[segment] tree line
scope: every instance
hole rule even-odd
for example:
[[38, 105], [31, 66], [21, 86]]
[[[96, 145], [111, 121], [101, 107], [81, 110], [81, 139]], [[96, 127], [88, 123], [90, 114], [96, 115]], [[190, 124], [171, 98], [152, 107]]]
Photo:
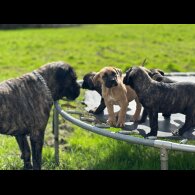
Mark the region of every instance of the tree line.
[[75, 26], [80, 24], [0, 24], [0, 29], [10, 29], [25, 28], [48, 28], [52, 27], [50, 28], [55, 28], [69, 26]]

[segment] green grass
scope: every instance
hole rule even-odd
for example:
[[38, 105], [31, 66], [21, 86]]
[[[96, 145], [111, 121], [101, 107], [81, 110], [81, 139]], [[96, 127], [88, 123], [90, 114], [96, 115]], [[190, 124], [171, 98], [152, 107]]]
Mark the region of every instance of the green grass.
[[[159, 68], [167, 72], [176, 71], [195, 71], [195, 30], [195, 25], [82, 25], [78, 27], [51, 29], [25, 29], [0, 31], [0, 81], [20, 76], [25, 73], [33, 70], [48, 62], [62, 60], [71, 64], [75, 69], [80, 80], [88, 71], [97, 71], [105, 66], [112, 65], [120, 68], [124, 71], [132, 65], [138, 65], [147, 57], [147, 68]], [[52, 119], [50, 118], [47, 127], [43, 152], [43, 169], [96, 169], [122, 170], [130, 169], [135, 170], [156, 169], [160, 169], [160, 157], [159, 150], [154, 148], [138, 145], [131, 145], [124, 142], [118, 141], [88, 132], [66, 122], [61, 119], [60, 142], [60, 166], [56, 167], [54, 159], [53, 136], [51, 132]], [[13, 137], [0, 135], [0, 169], [22, 169], [22, 163], [18, 147]], [[174, 170], [181, 169], [195, 169], [195, 154], [169, 151], [169, 168]], [[71, 104], [79, 106], [78, 102], [82, 100], [84, 96], [84, 90], [82, 90], [81, 95], [76, 102]], [[191, 140], [190, 144], [195, 144]]]

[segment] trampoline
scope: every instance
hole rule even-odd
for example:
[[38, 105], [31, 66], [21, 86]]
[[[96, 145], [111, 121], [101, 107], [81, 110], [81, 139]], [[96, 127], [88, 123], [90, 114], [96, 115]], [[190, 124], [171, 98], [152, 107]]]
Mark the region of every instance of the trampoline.
[[[55, 152], [55, 156], [56, 164], [59, 164], [59, 143], [58, 139], [59, 135], [59, 114], [64, 119], [84, 129], [100, 135], [112, 138], [118, 140], [124, 141], [130, 144], [139, 144], [152, 147], [159, 148], [160, 150], [160, 154], [161, 170], [168, 170], [168, 150], [174, 150], [186, 152], [195, 152], [195, 146], [187, 144], [188, 140], [195, 140], [195, 127], [189, 131], [184, 133], [183, 137], [177, 136], [172, 136], [171, 130], [177, 129], [184, 124], [185, 116], [182, 114], [172, 114], [170, 119], [165, 119], [160, 112], [158, 115], [158, 120], [159, 128], [157, 138], [156, 140], [152, 140], [146, 139], [144, 137], [150, 130], [148, 118], [145, 123], [141, 124], [134, 124], [133, 122], [129, 122], [135, 110], [135, 102], [133, 101], [129, 103], [128, 110], [126, 116], [126, 120], [125, 127], [116, 132], [112, 132], [103, 125], [100, 129], [99, 124], [105, 124], [108, 117], [107, 109], [105, 109], [103, 114], [97, 115], [93, 115], [93, 118], [88, 118], [80, 117], [80, 120], [76, 118], [74, 114], [82, 114], [75, 111], [66, 111], [62, 109], [58, 102], [54, 102], [53, 128], [54, 132]], [[88, 111], [95, 108], [99, 106], [101, 98], [99, 94], [95, 91], [86, 90], [85, 93], [84, 104], [86, 105], [85, 110]], [[186, 81], [195, 82], [195, 73], [166, 73], [166, 76], [174, 80], [179, 81]], [[119, 106], [114, 106], [114, 110], [116, 113], [119, 109]], [[164, 141], [160, 138], [166, 138], [172, 141]], [[180, 140], [180, 143], [172, 142], [175, 140]], [[96, 125], [93, 123], [89, 123], [94, 121], [98, 121]], [[135, 137], [136, 134], [143, 136], [143, 137]], [[79, 81], [80, 85], [83, 81]]]

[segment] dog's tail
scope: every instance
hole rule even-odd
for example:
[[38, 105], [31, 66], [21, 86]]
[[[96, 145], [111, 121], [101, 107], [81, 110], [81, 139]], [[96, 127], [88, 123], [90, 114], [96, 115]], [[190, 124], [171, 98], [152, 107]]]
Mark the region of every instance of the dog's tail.
[[145, 58], [141, 65], [143, 68], [145, 66], [146, 62], [147, 59]]

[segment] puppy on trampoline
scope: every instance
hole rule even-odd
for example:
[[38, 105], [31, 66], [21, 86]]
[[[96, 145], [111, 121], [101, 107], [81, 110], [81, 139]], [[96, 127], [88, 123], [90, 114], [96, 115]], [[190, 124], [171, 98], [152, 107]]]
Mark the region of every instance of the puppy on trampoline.
[[83, 89], [94, 90], [99, 93], [101, 97], [101, 101], [99, 106], [97, 106], [99, 107], [93, 110], [89, 110], [89, 113], [96, 114], [101, 114], [104, 110], [106, 107], [104, 100], [102, 96], [102, 90], [101, 83], [99, 82], [96, 83], [96, 86], [93, 81], [94, 76], [98, 73], [94, 72], [89, 72], [91, 73], [87, 73], [83, 78], [83, 82], [82, 87]]
[[[169, 78], [164, 76], [164, 72], [162, 70], [158, 69], [148, 69], [144, 67], [145, 70], [153, 80], [160, 82], [169, 83], [175, 83], [178, 81], [175, 81]], [[140, 124], [145, 122], [148, 115], [147, 111], [145, 110], [147, 109], [144, 109], [140, 120], [139, 122]], [[170, 113], [164, 113], [161, 115], [165, 116], [163, 117], [169, 119], [171, 115]]]
[[[21, 157], [24, 162], [24, 169], [41, 169], [42, 150], [44, 138], [45, 129], [47, 124], [52, 106], [54, 101], [61, 99], [62, 97], [66, 97], [71, 100], [75, 99], [79, 96], [80, 92], [80, 88], [76, 81], [77, 78], [74, 69], [69, 65], [63, 62], [54, 62], [45, 65], [35, 71], [26, 74], [18, 78], [9, 80], [4, 82], [0, 83], [0, 133], [3, 134], [15, 136], [16, 139], [22, 154]], [[27, 135], [29, 135], [31, 144], [31, 150], [30, 149], [27, 139]], [[32, 151], [33, 168], [31, 162], [31, 151]]]
[[185, 132], [189, 130], [195, 126], [195, 83], [189, 82], [164, 83], [155, 81], [151, 78], [143, 67], [132, 67], [127, 71], [123, 81], [124, 84], [128, 85], [134, 89], [143, 107], [145, 108], [149, 115], [150, 126], [151, 130], [147, 135], [147, 137], [153, 136], [157, 136], [158, 126], [158, 113], [181, 113], [186, 115], [185, 123], [180, 129], [173, 132], [172, 131], [173, 135], [178, 135], [182, 136]]
[[[139, 118], [141, 110], [141, 105], [135, 92], [131, 87], [127, 86], [126, 87], [123, 83], [122, 71], [120, 69], [112, 67], [106, 67], [102, 69], [93, 77], [93, 82], [96, 87], [100, 82], [102, 89], [102, 96], [104, 100], [106, 106], [108, 110], [108, 118], [107, 123], [112, 126], [123, 127], [124, 127], [125, 123], [127, 108], [129, 103], [133, 100], [135, 100], [136, 104], [136, 110], [133, 116], [133, 120], [134, 122], [139, 120]], [[118, 114], [118, 120], [116, 120], [117, 117], [115, 116], [114, 109], [113, 105], [118, 105], [120, 106], [120, 110]]]

